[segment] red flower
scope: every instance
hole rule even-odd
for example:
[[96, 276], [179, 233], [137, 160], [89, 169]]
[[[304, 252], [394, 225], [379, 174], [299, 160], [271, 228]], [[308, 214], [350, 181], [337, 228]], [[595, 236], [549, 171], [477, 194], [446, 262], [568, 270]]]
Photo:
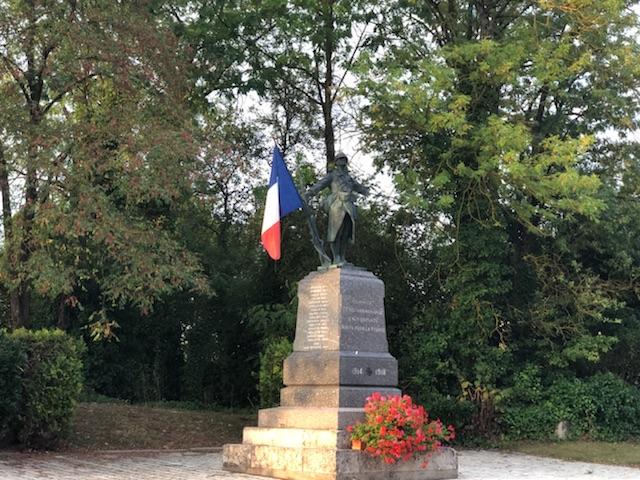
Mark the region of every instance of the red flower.
[[419, 454], [424, 458], [441, 448], [442, 442], [455, 438], [455, 432], [452, 426], [444, 427], [439, 420], [429, 421], [428, 414], [422, 406], [414, 404], [410, 396], [383, 396], [378, 392], [374, 392], [368, 397], [364, 408], [366, 421], [347, 427], [352, 439], [362, 441], [365, 445], [365, 453], [375, 457], [381, 457], [384, 462], [391, 464], [401, 459], [408, 460]]

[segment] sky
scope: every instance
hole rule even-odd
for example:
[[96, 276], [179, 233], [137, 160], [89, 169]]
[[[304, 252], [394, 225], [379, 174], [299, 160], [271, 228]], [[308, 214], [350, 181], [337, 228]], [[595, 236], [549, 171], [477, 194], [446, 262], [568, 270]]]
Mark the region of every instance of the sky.
[[[373, 156], [364, 152], [362, 145], [362, 135], [352, 128], [348, 131], [344, 131], [339, 127], [335, 128], [335, 152], [343, 151], [349, 159], [349, 170], [356, 179], [366, 184], [376, 193], [388, 197], [391, 201], [395, 196], [395, 190], [392, 177], [388, 171], [378, 172], [374, 165]], [[262, 101], [253, 91], [241, 97], [236, 107], [242, 118], [249, 119], [269, 113], [270, 105]], [[317, 151], [304, 147], [297, 149], [304, 155], [305, 159], [315, 165], [318, 172], [325, 172], [325, 151], [323, 143], [319, 143]], [[265, 182], [267, 181], [270, 169], [271, 155], [270, 150], [261, 161], [261, 168]], [[291, 159], [285, 159], [289, 168], [293, 167]], [[272, 135], [268, 132], [267, 139]]]

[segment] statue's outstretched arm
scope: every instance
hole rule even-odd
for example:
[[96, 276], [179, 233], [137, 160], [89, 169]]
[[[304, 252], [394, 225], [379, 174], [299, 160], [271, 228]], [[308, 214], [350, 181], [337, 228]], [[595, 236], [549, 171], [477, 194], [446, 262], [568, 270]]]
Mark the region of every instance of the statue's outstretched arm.
[[332, 179], [330, 174], [328, 174], [308, 189], [304, 195], [306, 199], [310, 198], [315, 195], [320, 191], [325, 188], [329, 187]]
[[354, 180], [354, 191], [364, 196], [368, 196], [370, 192], [370, 188]]

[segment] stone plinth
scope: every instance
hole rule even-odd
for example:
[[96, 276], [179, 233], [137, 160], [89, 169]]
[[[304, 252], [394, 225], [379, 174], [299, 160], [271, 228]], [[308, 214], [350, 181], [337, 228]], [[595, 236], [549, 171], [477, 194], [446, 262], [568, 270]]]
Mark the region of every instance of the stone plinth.
[[397, 361], [388, 352], [384, 311], [384, 283], [369, 272], [354, 268], [333, 268], [309, 274], [299, 283], [296, 333], [293, 352], [284, 362], [283, 379], [285, 387], [281, 390], [281, 407], [259, 410], [258, 427], [246, 427], [243, 433], [243, 444], [225, 445], [223, 455], [224, 468], [228, 470], [294, 480], [374, 480], [381, 479], [417, 480], [457, 478], [457, 457], [453, 449], [446, 449], [430, 458], [428, 468], [421, 468], [424, 459], [388, 465], [359, 451], [351, 450], [346, 427], [364, 418], [363, 406], [367, 396], [376, 391], [386, 395], [399, 395]]
[[389, 353], [358, 351], [313, 351], [301, 352], [295, 351], [284, 361], [283, 370], [283, 379], [286, 386], [304, 385], [308, 386], [327, 385], [377, 386], [375, 387], [396, 386], [398, 381], [397, 362]]
[[[225, 445], [223, 452], [223, 468], [230, 471], [294, 480], [439, 480], [457, 478], [457, 454], [452, 448], [444, 448], [437, 454], [425, 459], [420, 458], [391, 465], [386, 464], [378, 458], [371, 457], [359, 451], [346, 449], [269, 445], [258, 445], [245, 443], [236, 445]], [[273, 441], [283, 437], [283, 432], [275, 432], [272, 437]], [[422, 464], [424, 460], [428, 461], [427, 467], [423, 469]]]

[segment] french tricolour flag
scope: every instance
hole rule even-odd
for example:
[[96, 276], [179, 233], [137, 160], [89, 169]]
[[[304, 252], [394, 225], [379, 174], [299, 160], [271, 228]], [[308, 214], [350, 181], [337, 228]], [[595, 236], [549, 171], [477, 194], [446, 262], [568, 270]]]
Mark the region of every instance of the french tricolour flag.
[[268, 193], [267, 191], [266, 203], [262, 226], [261, 238], [261, 242], [270, 257], [275, 260], [279, 260], [281, 256], [281, 228], [280, 223], [282, 218], [288, 214], [302, 207], [302, 200], [295, 186], [291, 176], [285, 165], [282, 155], [277, 145], [273, 152], [273, 158]]

